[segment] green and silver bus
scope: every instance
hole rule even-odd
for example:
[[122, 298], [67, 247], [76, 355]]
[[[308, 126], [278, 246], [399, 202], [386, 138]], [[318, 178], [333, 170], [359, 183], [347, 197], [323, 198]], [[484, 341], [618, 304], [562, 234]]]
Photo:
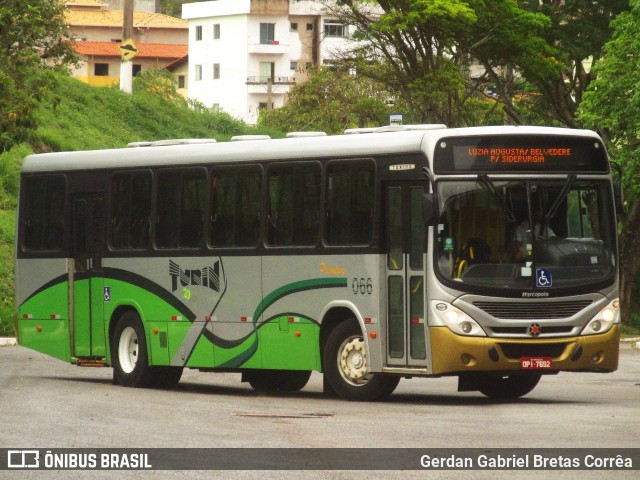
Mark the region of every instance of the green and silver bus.
[[22, 165], [16, 245], [17, 330], [20, 344], [79, 366], [112, 366], [116, 383], [126, 386], [172, 387], [178, 383], [184, 368], [238, 373], [259, 391], [297, 391], [305, 386], [312, 371], [323, 372], [325, 391], [349, 400], [375, 400], [390, 395], [401, 378], [457, 376], [459, 391], [478, 391], [492, 398], [517, 398], [530, 392], [544, 375], [565, 371], [610, 372], [617, 369], [620, 325], [616, 212], [619, 195], [611, 176], [609, 160], [601, 139], [591, 131], [533, 127], [487, 127], [456, 129], [426, 125], [338, 135], [214, 143], [164, 144], [98, 151], [38, 154], [27, 157]]

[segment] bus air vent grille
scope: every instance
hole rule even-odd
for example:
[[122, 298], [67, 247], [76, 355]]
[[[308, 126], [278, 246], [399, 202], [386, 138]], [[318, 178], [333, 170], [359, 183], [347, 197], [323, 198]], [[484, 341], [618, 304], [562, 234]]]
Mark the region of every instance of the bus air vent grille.
[[558, 319], [571, 317], [592, 304], [592, 300], [578, 300], [574, 301], [546, 302], [488, 302], [480, 301], [472, 304], [496, 318], [507, 319], [529, 319], [533, 320], [546, 319]]
[[567, 346], [567, 343], [557, 343], [533, 344], [529, 343], [525, 344], [513, 343], [500, 343], [499, 345], [506, 357], [510, 359], [517, 359], [523, 357], [547, 357], [558, 358], [563, 354]]

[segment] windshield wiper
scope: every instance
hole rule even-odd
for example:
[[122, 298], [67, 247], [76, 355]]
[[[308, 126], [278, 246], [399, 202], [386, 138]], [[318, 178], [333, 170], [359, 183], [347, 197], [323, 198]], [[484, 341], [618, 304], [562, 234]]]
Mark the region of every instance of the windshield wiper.
[[477, 178], [480, 183], [493, 194], [499, 206], [505, 214], [505, 215], [509, 223], [517, 223], [516, 219], [513, 213], [504, 200], [501, 194], [497, 189], [487, 174], [479, 174]]
[[549, 220], [554, 217], [558, 210], [562, 201], [565, 199], [569, 191], [575, 182], [577, 177], [578, 176], [574, 173], [568, 176], [567, 180], [564, 185], [558, 196], [549, 210], [544, 217], [545, 225], [548, 225]]

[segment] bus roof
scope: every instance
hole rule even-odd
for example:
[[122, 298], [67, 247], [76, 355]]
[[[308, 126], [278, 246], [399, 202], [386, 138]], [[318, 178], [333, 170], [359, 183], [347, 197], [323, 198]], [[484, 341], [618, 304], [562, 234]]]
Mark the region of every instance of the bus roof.
[[433, 150], [435, 143], [443, 137], [519, 134], [528, 135], [568, 135], [600, 138], [592, 131], [547, 127], [497, 126], [448, 129], [394, 131], [361, 135], [344, 135], [255, 140], [248, 142], [230, 142], [171, 145], [160, 147], [143, 146], [132, 148], [71, 152], [61, 152], [30, 155], [23, 161], [22, 173], [123, 168], [146, 168], [154, 166], [167, 166], [215, 163], [297, 159], [362, 157], [388, 154], [427, 153]]

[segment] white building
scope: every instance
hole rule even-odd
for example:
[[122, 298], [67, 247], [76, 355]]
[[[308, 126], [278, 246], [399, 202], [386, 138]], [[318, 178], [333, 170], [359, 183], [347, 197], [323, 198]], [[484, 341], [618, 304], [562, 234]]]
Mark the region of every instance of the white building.
[[250, 124], [256, 124], [259, 108], [277, 108], [283, 106], [292, 85], [305, 81], [307, 67], [330, 64], [334, 51], [346, 48], [348, 27], [339, 23], [329, 15], [325, 15], [322, 3], [313, 1], [277, 0], [215, 0], [182, 5], [183, 18], [189, 22], [189, 97], [199, 101], [208, 107], [217, 107]]

